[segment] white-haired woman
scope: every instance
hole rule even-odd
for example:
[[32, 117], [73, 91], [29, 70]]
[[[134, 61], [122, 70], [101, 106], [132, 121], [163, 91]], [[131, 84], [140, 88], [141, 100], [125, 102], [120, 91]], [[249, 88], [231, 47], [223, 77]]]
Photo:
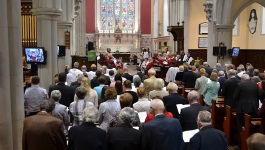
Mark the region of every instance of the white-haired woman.
[[82, 118], [83, 122], [80, 126], [76, 126], [72, 127], [69, 131], [69, 135], [68, 150], [77, 150], [88, 149], [95, 150], [100, 148], [102, 150], [107, 150], [107, 140], [106, 133], [105, 131], [101, 129], [96, 127], [95, 123], [97, 122], [99, 113], [97, 109], [93, 106], [84, 109], [82, 113]]
[[119, 122], [120, 124], [114, 127], [109, 129], [108, 134], [108, 149], [111, 150], [115, 150], [122, 149], [124, 150], [129, 149], [134, 150], [138, 150], [140, 149], [141, 137], [141, 131], [134, 129], [131, 125], [134, 121], [137, 114], [133, 109], [129, 107], [126, 107], [122, 109], [119, 114]]
[[167, 91], [163, 89], [164, 87], [164, 80], [160, 78], [158, 78], [154, 83], [155, 90], [151, 91], [150, 90], [149, 96], [149, 100], [153, 99], [153, 98], [158, 96], [159, 97], [163, 98], [165, 96], [169, 95]]
[[53, 90], [51, 93], [51, 97], [55, 102], [55, 107], [53, 112], [52, 115], [59, 119], [63, 121], [64, 125], [64, 131], [65, 135], [68, 135], [68, 127], [70, 124], [70, 117], [68, 113], [67, 107], [59, 103], [59, 101], [61, 98], [61, 92], [58, 90]]

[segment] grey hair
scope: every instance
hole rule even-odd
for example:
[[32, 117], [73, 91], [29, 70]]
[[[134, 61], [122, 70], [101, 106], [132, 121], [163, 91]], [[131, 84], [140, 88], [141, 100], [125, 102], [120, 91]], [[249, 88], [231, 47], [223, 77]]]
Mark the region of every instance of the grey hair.
[[119, 115], [119, 119], [120, 123], [131, 124], [134, 120], [136, 116], [136, 114], [134, 110], [135, 109], [133, 109], [129, 107], [125, 107], [120, 111]]
[[74, 62], [74, 67], [76, 67], [76, 69], [79, 65], [79, 63], [78, 62]]
[[247, 140], [248, 150], [264, 150], [265, 144], [264, 139], [265, 141], [265, 135], [260, 133], [256, 133], [252, 134], [250, 137], [249, 136]]
[[221, 67], [221, 64], [220, 63], [216, 63], [216, 67]]
[[83, 73], [79, 73], [76, 77], [78, 81], [81, 81], [84, 77]]
[[157, 89], [161, 90], [164, 86], [164, 80], [160, 78], [159, 78], [155, 80], [154, 84], [154, 88]]
[[248, 80], [250, 80], [250, 78], [248, 74], [243, 74], [241, 77], [242, 82], [243, 81]]
[[138, 75], [134, 75], [133, 78], [133, 82], [135, 87], [139, 87], [141, 84], [141, 79]]
[[178, 91], [178, 87], [177, 84], [176, 84], [173, 82], [169, 82], [169, 84], [167, 86], [167, 90], [170, 91]]
[[187, 98], [190, 102], [191, 101], [197, 100], [197, 102], [200, 98], [200, 96], [198, 92], [194, 90], [193, 90], [189, 92], [187, 96]]
[[78, 98], [79, 99], [84, 99], [85, 95], [86, 97], [87, 92], [86, 88], [82, 86], [78, 87], [76, 89], [76, 95]]
[[227, 70], [227, 75], [230, 76], [235, 76], [236, 74], [236, 70], [232, 69], [231, 68], [228, 72]]
[[40, 110], [43, 111], [47, 111], [45, 112], [51, 113], [55, 107], [55, 105], [54, 101], [50, 99], [46, 99], [45, 101], [44, 99], [40, 106]]
[[200, 111], [198, 114], [197, 120], [202, 126], [211, 125], [211, 113], [209, 111], [205, 110], [204, 111]]
[[225, 75], [224, 71], [220, 70], [218, 73], [219, 76], [224, 76]]
[[83, 122], [91, 122], [96, 123], [98, 120], [99, 112], [97, 108], [93, 106], [89, 106], [91, 107], [87, 107], [84, 109], [82, 114]]
[[163, 101], [159, 99], [153, 99], [150, 103], [150, 107], [155, 110], [160, 109], [165, 109], [165, 107]]
[[53, 100], [58, 102], [61, 98], [61, 92], [58, 90], [53, 90], [51, 93], [51, 97]]
[[156, 75], [156, 70], [153, 68], [152, 68], [148, 70], [148, 74], [151, 75]]

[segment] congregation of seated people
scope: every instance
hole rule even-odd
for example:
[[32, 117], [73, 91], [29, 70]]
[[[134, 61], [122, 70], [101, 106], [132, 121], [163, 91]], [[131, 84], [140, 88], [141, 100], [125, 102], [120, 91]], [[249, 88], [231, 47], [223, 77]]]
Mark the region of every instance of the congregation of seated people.
[[[30, 78], [31, 87], [27, 88], [24, 95], [26, 115], [23, 130], [23, 150], [85, 150], [89, 149], [94, 150], [142, 150], [181, 150], [185, 149], [200, 150], [214, 149], [219, 150], [229, 149], [225, 133], [213, 127], [211, 114], [212, 100], [218, 101], [219, 97], [224, 97], [224, 108], [229, 105], [236, 114], [237, 133], [240, 137], [244, 123], [244, 114], [262, 118], [260, 129], [260, 139], [251, 136], [247, 142], [252, 147], [260, 147], [265, 148], [260, 141], [264, 137], [265, 131], [265, 105], [261, 105], [265, 98], [265, 73], [260, 72], [250, 64], [236, 66], [227, 63], [223, 68], [219, 62], [214, 67], [210, 67], [207, 63], [190, 65], [193, 59], [189, 53], [176, 55], [167, 53], [161, 53], [155, 58], [145, 56], [136, 68], [136, 74], [131, 74], [128, 66], [123, 64], [121, 60], [112, 60], [113, 56], [105, 55], [110, 65], [97, 68], [96, 64], [91, 65], [88, 72], [86, 66], [79, 67], [79, 63], [75, 62], [73, 68], [66, 66], [65, 71], [54, 76], [54, 82], [49, 87], [48, 91], [40, 86], [40, 80], [37, 75]], [[158, 77], [154, 64], [161, 66], [168, 66], [169, 68], [165, 78]], [[199, 129], [188, 141], [184, 141], [185, 137], [184, 131], [195, 130]], [[179, 109], [177, 105], [185, 105], [185, 108]], [[235, 144], [240, 148], [242, 140]], [[190, 89], [182, 94], [181, 89]], [[180, 60], [182, 65], [176, 66]]]

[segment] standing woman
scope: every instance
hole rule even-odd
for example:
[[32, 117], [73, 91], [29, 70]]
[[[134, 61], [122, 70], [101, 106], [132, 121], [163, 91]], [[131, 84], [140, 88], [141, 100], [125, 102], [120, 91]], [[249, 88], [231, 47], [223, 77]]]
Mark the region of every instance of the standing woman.
[[100, 104], [99, 109], [99, 120], [100, 128], [106, 131], [107, 131], [110, 126], [111, 123], [117, 121], [118, 121], [118, 115], [120, 111], [121, 110], [120, 105], [118, 101], [116, 101], [117, 96], [117, 92], [115, 88], [113, 87], [108, 87], [105, 92], [104, 96], [106, 100], [106, 101]]
[[218, 81], [218, 76], [216, 72], [212, 72], [212, 73], [210, 77], [210, 81], [206, 83], [206, 85], [205, 86], [202, 94], [204, 95], [204, 101], [207, 107], [210, 108], [212, 105], [212, 99], [217, 101], [218, 99], [218, 91], [220, 87], [220, 83]]
[[[98, 96], [97, 92], [93, 89], [92, 89], [90, 85], [90, 81], [89, 78], [85, 77], [81, 80], [81, 86], [82, 86], [86, 89], [87, 93], [84, 99], [84, 100], [88, 102], [92, 102], [97, 109], [98, 107]], [[76, 94], [74, 99], [76, 102], [77, 98], [77, 97]]]
[[93, 103], [89, 102], [84, 100], [87, 93], [86, 88], [82, 86], [78, 87], [77, 86], [76, 92], [77, 100], [71, 103], [69, 109], [71, 113], [74, 117], [73, 126], [79, 125], [82, 124], [83, 120], [82, 115], [83, 110], [87, 107], [94, 106]]

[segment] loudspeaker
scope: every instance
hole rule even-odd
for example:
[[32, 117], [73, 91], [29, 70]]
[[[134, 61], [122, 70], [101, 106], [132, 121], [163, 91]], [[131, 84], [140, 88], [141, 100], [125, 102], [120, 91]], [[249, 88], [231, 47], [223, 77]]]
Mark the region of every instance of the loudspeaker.
[[63, 46], [59, 46], [59, 48], [58, 57], [65, 56], [65, 48], [67, 47]]
[[213, 54], [214, 56], [218, 56], [219, 54], [219, 46], [214, 46], [213, 49]]
[[226, 54], [226, 52], [227, 48], [225, 47], [214, 46], [213, 49], [213, 55], [216, 56], [225, 56]]
[[220, 47], [220, 51], [219, 55], [221, 56], [225, 56], [226, 54], [226, 52], [227, 48], [225, 47]]

